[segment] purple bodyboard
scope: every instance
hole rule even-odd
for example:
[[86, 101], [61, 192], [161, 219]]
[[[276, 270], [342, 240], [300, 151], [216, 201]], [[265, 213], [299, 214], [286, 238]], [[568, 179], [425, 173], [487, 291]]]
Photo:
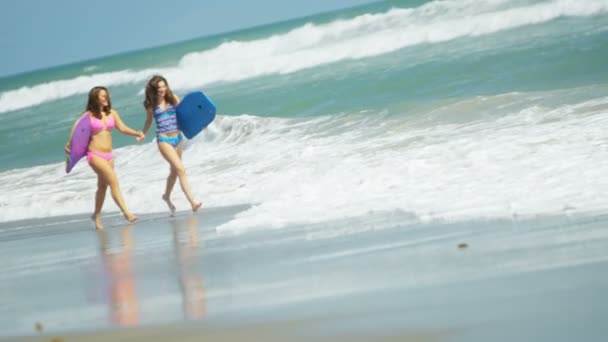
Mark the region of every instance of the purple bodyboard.
[[89, 114], [87, 113], [81, 116], [75, 124], [70, 135], [69, 146], [70, 151], [66, 158], [66, 173], [70, 172], [79, 160], [86, 156], [88, 150], [88, 146], [91, 138], [91, 120]]

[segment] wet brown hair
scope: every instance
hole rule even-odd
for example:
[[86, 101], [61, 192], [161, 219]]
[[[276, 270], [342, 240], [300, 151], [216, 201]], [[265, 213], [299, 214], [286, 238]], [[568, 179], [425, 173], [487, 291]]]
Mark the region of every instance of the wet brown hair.
[[168, 103], [175, 105], [178, 103], [166, 79], [162, 76], [158, 75], [154, 75], [148, 82], [145, 89], [145, 100], [143, 103], [144, 108], [148, 109], [153, 108], [157, 106], [159, 102], [158, 95], [158, 85], [160, 82], [164, 82], [166, 86], [165, 96], [164, 100]]
[[[88, 97], [88, 102], [86, 107], [86, 111], [88, 111], [93, 114], [93, 116], [99, 119], [102, 117], [101, 113], [104, 112], [109, 116], [111, 109], [111, 101], [109, 92], [107, 88], [102, 86], [97, 86], [92, 88], [89, 92]], [[107, 97], [108, 105], [103, 107], [100, 105], [98, 96], [101, 91], [106, 91]]]

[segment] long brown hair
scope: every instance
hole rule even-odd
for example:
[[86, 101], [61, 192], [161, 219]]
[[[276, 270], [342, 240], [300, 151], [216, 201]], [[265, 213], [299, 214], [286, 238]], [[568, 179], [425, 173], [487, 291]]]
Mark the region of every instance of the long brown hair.
[[[102, 86], [96, 86], [91, 89], [88, 95], [88, 101], [87, 105], [86, 110], [93, 114], [93, 116], [99, 119], [102, 117], [101, 113], [106, 111], [106, 115], [109, 115], [111, 110], [111, 101], [109, 92], [107, 88]], [[108, 105], [103, 107], [100, 105], [98, 96], [101, 91], [106, 91], [107, 97]]]
[[175, 105], [178, 103], [166, 79], [162, 76], [158, 75], [154, 75], [148, 82], [145, 89], [145, 100], [143, 103], [144, 108], [148, 109], [156, 107], [159, 103], [158, 94], [158, 85], [161, 81], [165, 83], [166, 89], [164, 100], [168, 103]]

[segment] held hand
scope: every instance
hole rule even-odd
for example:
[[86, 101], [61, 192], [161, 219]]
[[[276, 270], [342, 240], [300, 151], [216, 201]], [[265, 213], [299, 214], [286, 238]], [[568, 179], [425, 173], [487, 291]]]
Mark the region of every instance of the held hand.
[[145, 137], [145, 134], [143, 132], [139, 131], [137, 132], [138, 134], [136, 138], [137, 142], [140, 142], [144, 141]]

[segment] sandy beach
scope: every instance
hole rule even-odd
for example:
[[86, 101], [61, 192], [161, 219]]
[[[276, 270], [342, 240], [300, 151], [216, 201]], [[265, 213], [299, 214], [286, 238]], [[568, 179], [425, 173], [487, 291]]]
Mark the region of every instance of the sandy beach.
[[[324, 225], [302, 225], [279, 230], [263, 230], [240, 234], [218, 232], [215, 228], [251, 206], [245, 205], [220, 208], [207, 208], [198, 213], [179, 212], [175, 218], [163, 213], [144, 215], [133, 225], [124, 225], [119, 215], [106, 215], [107, 228], [97, 233], [85, 215], [13, 222], [1, 225], [0, 242], [1, 265], [0, 325], [5, 341], [98, 341], [293, 340], [508, 341], [516, 339], [541, 341], [602, 340], [608, 332], [603, 320], [608, 313], [608, 276], [606, 216], [548, 217], [532, 219], [438, 224], [408, 223], [404, 213], [363, 216], [354, 230], [350, 220]], [[394, 222], [394, 229], [373, 230], [380, 221], [384, 226]]]

